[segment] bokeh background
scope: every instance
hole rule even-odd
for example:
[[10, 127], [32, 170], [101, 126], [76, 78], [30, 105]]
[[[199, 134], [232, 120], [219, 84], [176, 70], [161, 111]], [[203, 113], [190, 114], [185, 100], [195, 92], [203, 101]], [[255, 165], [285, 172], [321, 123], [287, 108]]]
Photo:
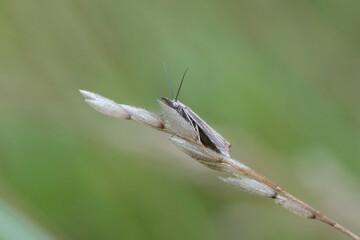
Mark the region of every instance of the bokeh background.
[[266, 176], [288, 191], [336, 220], [356, 233], [360, 234], [360, 80], [360, 1], [343, 1], [160, 1], [30, 0], [0, 1], [0, 239], [269, 239], [349, 239], [323, 223], [297, 217], [269, 201], [233, 189], [217, 179], [216, 174], [183, 154], [167, 140], [166, 135], [128, 121], [111, 118], [96, 112], [84, 103], [78, 89], [93, 91], [124, 104], [139, 106], [160, 114], [157, 98], [171, 95], [161, 64], [165, 61], [175, 90], [185, 69], [190, 67], [179, 98], [232, 143], [232, 155]]

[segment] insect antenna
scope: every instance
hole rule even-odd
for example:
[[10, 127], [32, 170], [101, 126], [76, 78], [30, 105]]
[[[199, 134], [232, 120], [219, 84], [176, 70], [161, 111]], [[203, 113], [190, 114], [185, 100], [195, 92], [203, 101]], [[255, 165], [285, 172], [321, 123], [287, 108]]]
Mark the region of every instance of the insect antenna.
[[163, 65], [166, 76], [167, 79], [170, 87], [172, 98], [173, 100], [174, 98], [173, 91], [170, 80], [168, 74], [165, 62], [163, 62]]
[[188, 70], [188, 69], [187, 67], [183, 75], [180, 85], [175, 98], [175, 101], [177, 101], [178, 96], [181, 89], [184, 78]]

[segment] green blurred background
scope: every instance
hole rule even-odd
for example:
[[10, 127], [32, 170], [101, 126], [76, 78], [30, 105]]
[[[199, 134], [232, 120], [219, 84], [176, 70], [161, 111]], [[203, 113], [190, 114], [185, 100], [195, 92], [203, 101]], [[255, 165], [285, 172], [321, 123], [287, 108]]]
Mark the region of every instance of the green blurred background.
[[78, 0], [46, 1], [4, 0], [0, 5], [0, 239], [237, 239], [349, 239], [322, 223], [300, 218], [266, 200], [237, 191], [219, 181], [215, 172], [204, 167], [183, 154], [167, 140], [166, 135], [128, 121], [110, 118], [95, 111], [84, 103], [78, 89], [93, 91], [121, 103], [142, 107], [160, 114], [157, 98], [171, 95], [161, 63], [166, 62], [173, 85], [177, 89], [183, 70], [190, 67], [179, 98], [232, 143], [232, 155], [269, 178], [285, 189], [359, 234], [360, 230], [360, 93], [360, 1], [355, 1], [150, 1]]

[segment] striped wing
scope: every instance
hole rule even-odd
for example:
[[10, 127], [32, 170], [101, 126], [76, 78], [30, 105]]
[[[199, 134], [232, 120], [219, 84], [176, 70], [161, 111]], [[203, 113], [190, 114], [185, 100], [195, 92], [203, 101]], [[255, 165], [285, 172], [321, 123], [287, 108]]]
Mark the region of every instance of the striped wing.
[[183, 108], [183, 109], [186, 113], [193, 121], [207, 136], [220, 152], [225, 155], [229, 157], [230, 157], [229, 150], [229, 149], [231, 145], [227, 140], [218, 133], [204, 121], [196, 114], [190, 108], [183, 104], [181, 104]]

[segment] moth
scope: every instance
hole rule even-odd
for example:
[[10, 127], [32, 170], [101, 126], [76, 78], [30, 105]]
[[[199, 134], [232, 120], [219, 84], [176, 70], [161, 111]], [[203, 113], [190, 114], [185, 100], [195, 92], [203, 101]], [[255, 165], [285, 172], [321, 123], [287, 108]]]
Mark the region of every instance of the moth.
[[182, 86], [184, 78], [188, 69], [186, 69], [184, 73], [179, 87], [175, 98], [173, 97], [173, 93], [169, 77], [168, 76], [165, 64], [164, 63], [164, 68], [170, 87], [173, 100], [165, 97], [161, 97], [165, 104], [178, 112], [180, 116], [184, 118], [195, 130], [198, 139], [204, 146], [224, 155], [230, 157], [229, 150], [231, 144], [223, 137], [211, 127], [202, 119], [189, 107], [182, 103], [178, 100], [178, 96]]
[[163, 101], [158, 100], [163, 111], [163, 117], [141, 108], [117, 103], [98, 94], [82, 90], [79, 91], [85, 98], [85, 102], [95, 109], [107, 115], [118, 118], [132, 120], [149, 127], [168, 133], [172, 135], [169, 140], [176, 145], [179, 149], [192, 158], [196, 159], [200, 163], [210, 168], [231, 176], [226, 178], [219, 178], [239, 189], [253, 194], [271, 199], [277, 204], [300, 216], [319, 220], [330, 225], [354, 239], [360, 239], [360, 238], [334, 221], [325, 216], [300, 200], [296, 198], [244, 164], [236, 160], [231, 158], [229, 153], [230, 143], [212, 128], [203, 120], [190, 108], [178, 100], [178, 96], [187, 70], [183, 76], [175, 98], [171, 86], [164, 63], [165, 72], [171, 89], [172, 99], [161, 97]]

